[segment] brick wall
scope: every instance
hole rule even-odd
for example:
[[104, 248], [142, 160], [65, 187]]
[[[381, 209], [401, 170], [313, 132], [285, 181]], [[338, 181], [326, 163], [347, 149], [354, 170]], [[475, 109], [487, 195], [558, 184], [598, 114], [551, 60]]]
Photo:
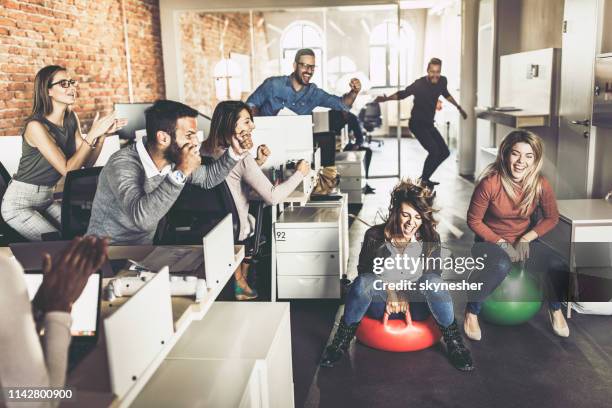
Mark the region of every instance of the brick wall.
[[[89, 124], [96, 111], [109, 112], [114, 102], [129, 102], [121, 0], [30, 0], [26, 1], [2, 0], [0, 11], [0, 135], [20, 135], [24, 118], [29, 115], [32, 104], [33, 79], [37, 71], [45, 65], [58, 64], [67, 67], [72, 75], [79, 80], [79, 91], [75, 110], [85, 124]], [[125, 4], [132, 69], [134, 102], [148, 102], [165, 96], [161, 45], [158, 0], [125, 0]]]
[[[213, 75], [214, 67], [222, 57], [229, 58], [230, 52], [251, 55], [250, 18], [249, 13], [213, 13], [185, 12], [180, 15], [179, 24], [181, 35], [181, 49], [184, 74], [184, 88], [185, 102], [206, 114], [211, 115], [217, 100], [215, 94], [215, 83]], [[266, 45], [266, 36], [262, 13], [254, 13], [254, 43], [256, 48], [254, 51], [255, 59], [251, 61], [253, 74], [251, 79], [252, 87], [257, 87], [263, 78], [268, 60]], [[249, 96], [250, 92], [243, 92], [243, 99]], [[223, 43], [223, 55], [220, 47]]]

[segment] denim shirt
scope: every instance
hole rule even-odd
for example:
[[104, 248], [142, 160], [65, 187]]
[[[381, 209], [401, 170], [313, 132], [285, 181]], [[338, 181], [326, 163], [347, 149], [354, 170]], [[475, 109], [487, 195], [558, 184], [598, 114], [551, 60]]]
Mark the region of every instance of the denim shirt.
[[351, 109], [342, 102], [342, 97], [331, 95], [319, 88], [313, 82], [305, 86], [300, 90], [296, 92], [293, 88], [291, 81], [291, 75], [287, 76], [279, 76], [267, 78], [249, 97], [246, 102], [249, 106], [258, 108], [260, 116], [274, 116], [285, 107], [299, 115], [310, 115], [315, 107], [321, 106], [337, 110], [342, 110], [347, 111]]

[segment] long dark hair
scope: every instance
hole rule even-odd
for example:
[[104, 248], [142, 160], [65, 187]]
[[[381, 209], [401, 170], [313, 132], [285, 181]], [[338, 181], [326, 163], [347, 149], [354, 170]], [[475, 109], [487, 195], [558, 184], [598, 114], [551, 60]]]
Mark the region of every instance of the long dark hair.
[[384, 231], [385, 239], [390, 242], [394, 239], [403, 236], [401, 222], [401, 208], [403, 203], [407, 203], [418, 212], [421, 217], [422, 223], [417, 232], [419, 238], [424, 244], [424, 251], [426, 255], [430, 255], [435, 249], [439, 247], [440, 237], [436, 230], [437, 222], [433, 217], [434, 211], [433, 204], [434, 196], [428, 188], [424, 188], [408, 179], [401, 181], [396, 185], [391, 194], [391, 199], [388, 217], [385, 223]]
[[252, 120], [252, 113], [250, 107], [245, 103], [241, 101], [221, 101], [216, 107], [213, 113], [209, 135], [203, 144], [204, 151], [210, 154], [214, 152], [217, 147], [229, 148], [231, 144], [231, 139], [234, 134], [237, 122], [240, 114], [243, 110], [247, 110]]
[[[34, 86], [33, 105], [31, 115], [27, 118], [26, 123], [33, 119], [36, 119], [48, 116], [52, 112], [53, 108], [52, 100], [49, 94], [49, 89], [55, 75], [59, 72], [66, 71], [66, 68], [58, 65], [48, 65], [38, 71], [35, 77]], [[65, 118], [70, 114], [70, 110], [66, 108]]]

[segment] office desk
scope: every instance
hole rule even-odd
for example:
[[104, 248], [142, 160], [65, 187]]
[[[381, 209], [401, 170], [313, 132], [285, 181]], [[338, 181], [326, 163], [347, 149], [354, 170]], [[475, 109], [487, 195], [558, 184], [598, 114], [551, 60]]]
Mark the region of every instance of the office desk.
[[196, 406], [195, 401], [203, 401], [199, 406], [222, 407], [270, 407], [289, 408], [294, 406], [292, 361], [291, 354], [290, 305], [286, 303], [270, 303], [216, 302], [208, 313], [202, 320], [193, 323], [174, 347], [156, 373], [134, 402], [133, 407], [172, 406]]
[[[98, 344], [68, 376], [66, 382], [67, 386], [74, 387], [77, 391], [77, 400], [73, 403], [66, 403], [61, 406], [90, 407], [127, 407], [136, 397], [163, 361], [174, 345], [181, 337], [193, 321], [202, 319], [208, 311], [225, 284], [244, 257], [244, 246], [234, 246], [235, 262], [229, 267], [222, 283], [213, 288], [208, 290], [206, 295], [200, 303], [195, 303], [192, 297], [172, 297], [172, 303], [174, 327], [175, 331], [173, 337], [145, 371], [126, 395], [121, 399], [116, 398], [112, 393], [103, 324], [100, 324], [100, 332]], [[108, 251], [110, 260], [131, 259], [139, 261], [145, 258], [155, 247], [151, 245], [143, 246], [111, 246]], [[102, 301], [101, 320], [109, 316], [129, 299], [125, 297], [110, 302]], [[12, 253], [9, 247], [1, 247], [0, 254], [12, 257]], [[150, 315], [143, 318], [151, 318]]]
[[[601, 243], [612, 242], [612, 203], [602, 199], [576, 199], [574, 200], [561, 200], [557, 202], [560, 215], [559, 223], [551, 232], [542, 237], [540, 240], [559, 253], [567, 261], [573, 276], [572, 285], [577, 285], [577, 275], [580, 271], [576, 266], [576, 243]], [[571, 317], [571, 307], [568, 307], [567, 317]]]

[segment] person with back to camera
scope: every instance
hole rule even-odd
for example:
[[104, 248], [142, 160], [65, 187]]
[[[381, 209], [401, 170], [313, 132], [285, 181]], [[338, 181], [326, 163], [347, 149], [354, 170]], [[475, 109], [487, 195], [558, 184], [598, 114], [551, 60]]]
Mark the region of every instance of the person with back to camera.
[[[308, 161], [300, 160], [297, 165], [296, 172], [290, 177], [279, 185], [275, 186], [271, 183], [260, 168], [271, 154], [270, 149], [265, 145], [259, 145], [256, 159], [247, 153], [230, 172], [226, 180], [236, 206], [241, 228], [239, 235], [239, 241], [244, 244], [252, 237], [255, 229], [254, 219], [249, 213], [249, 198], [252, 192], [268, 205], [276, 204], [293, 192], [306, 175], [311, 171]], [[210, 133], [202, 147], [204, 154], [218, 158], [229, 148], [231, 139], [235, 137], [251, 139], [251, 134], [255, 127], [249, 106], [242, 101], [225, 101], [219, 103], [215, 109], [212, 117]], [[247, 279], [249, 266], [248, 262], [244, 262], [235, 270], [235, 296], [237, 300], [249, 300], [257, 297], [257, 291], [248, 286]]]
[[[107, 240], [92, 237], [76, 237], [62, 253], [52, 259], [47, 253], [43, 259], [43, 280], [32, 302], [29, 301], [23, 269], [16, 259], [0, 256], [0, 268], [3, 280], [0, 288], [0, 383], [4, 387], [64, 387], [65, 381], [71, 333], [72, 318], [70, 314], [73, 303], [79, 298], [88, 281], [90, 275], [98, 270], [107, 258]], [[23, 399], [13, 403], [7, 402], [8, 407], [24, 407]], [[54, 402], [40, 402], [35, 406], [46, 407], [55, 406]], [[37, 326], [44, 330], [42, 345], [39, 339]]]
[[[539, 278], [548, 302], [550, 319], [554, 333], [562, 337], [569, 337], [569, 328], [561, 310], [561, 293], [566, 293], [562, 280], [565, 266], [558, 256], [541, 244], [536, 244], [538, 239], [556, 227], [559, 217], [555, 195], [549, 182], [541, 173], [544, 158], [542, 141], [537, 135], [519, 129], [508, 134], [501, 143], [495, 162], [485, 169], [473, 193], [467, 215], [468, 225], [476, 235], [476, 242], [471, 250], [474, 257], [485, 257], [485, 268], [474, 272], [470, 280], [483, 283], [482, 290], [467, 304], [464, 323], [464, 331], [471, 340], [481, 340], [481, 331], [478, 320], [483, 300], [501, 284], [511, 269], [514, 262], [525, 262], [525, 269], [531, 273], [540, 268]], [[541, 208], [543, 216], [533, 227], [530, 219], [537, 208]]]
[[[394, 313], [405, 313], [407, 320], [425, 320], [429, 314], [433, 316], [442, 333], [447, 349], [448, 358], [453, 366], [462, 371], [473, 371], [471, 354], [464, 344], [455, 319], [452, 298], [447, 290], [428, 290], [400, 291], [381, 289], [380, 283], [375, 287], [377, 281], [391, 278], [389, 269], [377, 275], [374, 268], [376, 258], [388, 260], [397, 256], [407, 255], [415, 259], [421, 256], [436, 258], [441, 256], [441, 246], [440, 239], [433, 216], [433, 197], [431, 191], [409, 181], [402, 181], [393, 189], [388, 218], [385, 223], [371, 227], [366, 231], [359, 258], [357, 277], [350, 286], [346, 299], [344, 312], [335, 335], [330, 345], [326, 348], [320, 363], [321, 367], [331, 367], [342, 358], [355, 334], [360, 322], [366, 314], [377, 319], [385, 318]], [[442, 283], [441, 271], [432, 263], [432, 268], [422, 268], [411, 278], [419, 283]]]
[[3, 197], [1, 210], [4, 221], [25, 238], [32, 241], [40, 241], [43, 234], [58, 233], [61, 226], [61, 205], [53, 200], [53, 191], [58, 181], [70, 171], [93, 166], [100, 153], [105, 140], [105, 136], [114, 132], [126, 124], [126, 120], [119, 120], [114, 113], [101, 118], [97, 114], [85, 138], [81, 133], [79, 119], [73, 109], [76, 100], [78, 83], [65, 68], [57, 65], [50, 65], [39, 70], [34, 80], [34, 101], [31, 115], [26, 119], [25, 128], [22, 137], [22, 154], [17, 172], [11, 181]]

